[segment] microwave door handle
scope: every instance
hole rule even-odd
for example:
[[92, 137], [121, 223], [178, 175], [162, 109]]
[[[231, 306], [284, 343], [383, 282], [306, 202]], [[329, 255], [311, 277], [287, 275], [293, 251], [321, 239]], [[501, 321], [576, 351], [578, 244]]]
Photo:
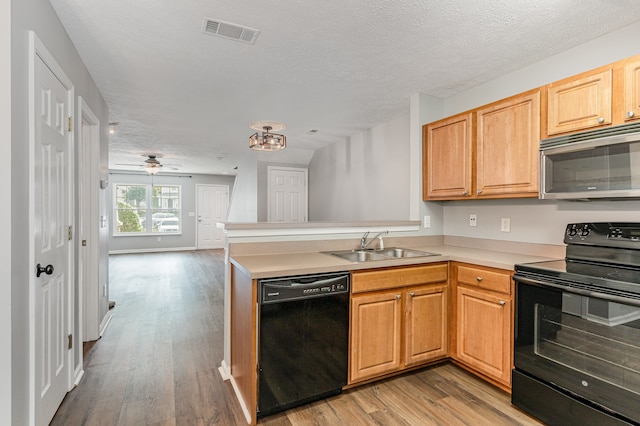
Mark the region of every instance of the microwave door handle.
[[554, 288], [571, 293], [583, 296], [601, 299], [617, 303], [640, 307], [640, 300], [592, 291], [573, 287], [548, 281], [537, 280], [518, 276], [519, 277], [514, 277], [514, 281], [537, 286], [545, 286]]

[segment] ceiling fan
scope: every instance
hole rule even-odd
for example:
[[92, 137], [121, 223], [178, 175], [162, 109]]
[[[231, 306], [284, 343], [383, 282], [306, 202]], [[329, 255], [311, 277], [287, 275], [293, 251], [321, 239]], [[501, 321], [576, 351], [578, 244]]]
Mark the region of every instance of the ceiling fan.
[[134, 164], [118, 163], [115, 165], [133, 166], [137, 166], [143, 168], [147, 172], [152, 175], [158, 173], [164, 167], [174, 170], [178, 170], [175, 165], [165, 164], [161, 164], [158, 160], [158, 158], [162, 158], [162, 154], [146, 154], [141, 156], [148, 158], [141, 164]]

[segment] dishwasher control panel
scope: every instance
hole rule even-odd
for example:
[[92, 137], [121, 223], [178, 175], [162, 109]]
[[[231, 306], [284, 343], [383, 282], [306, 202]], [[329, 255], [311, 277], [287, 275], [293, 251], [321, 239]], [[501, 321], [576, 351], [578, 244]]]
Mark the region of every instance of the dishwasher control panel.
[[297, 300], [302, 299], [349, 292], [350, 276], [348, 272], [338, 273], [301, 276], [258, 280], [260, 294], [259, 299], [259, 304], [278, 303], [293, 300]]

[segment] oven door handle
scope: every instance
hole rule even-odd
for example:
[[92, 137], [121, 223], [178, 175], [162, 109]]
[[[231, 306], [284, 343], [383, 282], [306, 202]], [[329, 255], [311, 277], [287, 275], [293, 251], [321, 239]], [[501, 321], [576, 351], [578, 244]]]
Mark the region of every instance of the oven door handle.
[[624, 297], [593, 291], [586, 290], [547, 281], [543, 281], [519, 276], [514, 276], [514, 281], [526, 284], [556, 288], [567, 292], [589, 297], [601, 299], [609, 301], [633, 306], [640, 307], [640, 300], [629, 297]]

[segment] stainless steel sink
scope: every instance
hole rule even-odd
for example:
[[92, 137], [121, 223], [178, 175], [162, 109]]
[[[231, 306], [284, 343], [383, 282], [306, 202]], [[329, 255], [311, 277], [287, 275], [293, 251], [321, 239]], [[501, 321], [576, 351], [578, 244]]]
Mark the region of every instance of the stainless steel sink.
[[387, 260], [390, 258], [388, 257], [377, 253], [372, 250], [351, 250], [347, 251], [343, 251], [333, 252], [326, 253], [335, 256], [354, 262], [363, 262], [381, 260]]
[[410, 249], [391, 247], [393, 248], [379, 249], [349, 250], [330, 252], [324, 252], [325, 254], [329, 254], [353, 262], [364, 262], [386, 260], [397, 258], [409, 258], [435, 256], [439, 256], [440, 254]]
[[375, 251], [385, 256], [396, 258], [423, 257], [430, 256], [438, 256], [441, 254], [420, 251], [412, 249], [400, 248], [393, 247]]

